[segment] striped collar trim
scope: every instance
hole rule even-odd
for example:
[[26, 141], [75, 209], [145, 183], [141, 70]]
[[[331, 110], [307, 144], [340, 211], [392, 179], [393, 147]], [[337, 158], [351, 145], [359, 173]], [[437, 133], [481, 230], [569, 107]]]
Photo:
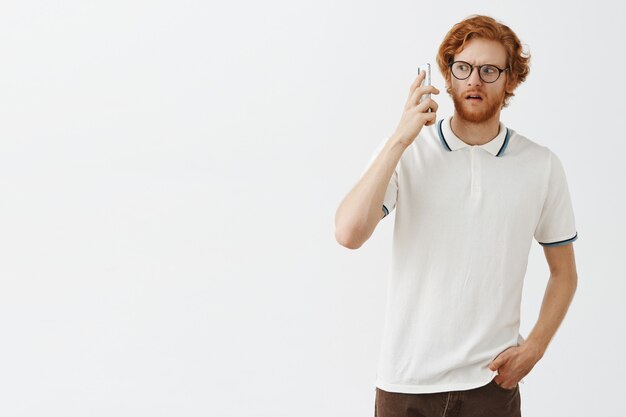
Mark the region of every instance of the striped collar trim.
[[[452, 116], [437, 121], [437, 131], [441, 142], [444, 148], [448, 151], [456, 150], [471, 146], [463, 141], [454, 134], [451, 128], [451, 122]], [[509, 143], [510, 131], [500, 120], [499, 125], [499, 133], [494, 139], [482, 145], [474, 145], [481, 148], [482, 148], [497, 157], [502, 156]]]

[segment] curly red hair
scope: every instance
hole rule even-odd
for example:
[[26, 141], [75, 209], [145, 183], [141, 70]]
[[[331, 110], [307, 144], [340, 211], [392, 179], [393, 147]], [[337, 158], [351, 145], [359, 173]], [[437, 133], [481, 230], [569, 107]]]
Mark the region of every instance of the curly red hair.
[[[516, 34], [507, 26], [488, 16], [482, 15], [472, 15], [462, 21], [454, 25], [446, 35], [438, 50], [437, 64], [446, 81], [450, 83], [451, 72], [448, 64], [453, 59], [454, 55], [461, 52], [469, 40], [475, 38], [481, 38], [499, 41], [505, 48], [507, 55], [507, 64], [510, 68], [507, 77], [507, 83], [503, 108], [508, 106], [510, 98], [514, 96], [513, 92], [520, 84], [524, 82], [530, 71], [530, 54], [524, 52], [520, 41]], [[450, 88], [445, 89], [451, 95]]]

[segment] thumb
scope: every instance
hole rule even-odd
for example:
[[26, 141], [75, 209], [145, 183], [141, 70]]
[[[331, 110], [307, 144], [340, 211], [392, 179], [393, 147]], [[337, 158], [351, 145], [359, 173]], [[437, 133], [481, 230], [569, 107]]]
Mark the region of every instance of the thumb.
[[501, 355], [490, 363], [489, 365], [489, 369], [493, 371], [494, 371], [501, 367], [505, 360]]

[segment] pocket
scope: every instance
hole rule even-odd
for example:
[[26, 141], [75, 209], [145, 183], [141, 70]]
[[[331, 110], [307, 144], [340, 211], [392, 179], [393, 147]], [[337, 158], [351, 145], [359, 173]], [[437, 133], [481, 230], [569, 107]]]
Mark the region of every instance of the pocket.
[[519, 384], [516, 384], [515, 387], [511, 388], [505, 388], [501, 386], [495, 381], [495, 376], [494, 379], [491, 380], [492, 385], [493, 385], [498, 389], [505, 392], [513, 392], [517, 390]]

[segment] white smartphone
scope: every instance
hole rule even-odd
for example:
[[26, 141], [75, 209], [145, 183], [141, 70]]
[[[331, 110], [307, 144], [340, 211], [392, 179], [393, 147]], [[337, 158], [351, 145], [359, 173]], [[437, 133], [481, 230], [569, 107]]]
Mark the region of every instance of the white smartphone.
[[[424, 63], [426, 64], [419, 65], [418, 68], [418, 75], [423, 71], [427, 72], [426, 73], [424, 80], [421, 85], [422, 86], [427, 85], [431, 85], [431, 68], [430, 63]], [[431, 95], [432, 94], [428, 93], [423, 95], [419, 102], [421, 103], [423, 100], [432, 98], [431, 97]], [[428, 112], [432, 112], [432, 108], [431, 110], [429, 107]]]

